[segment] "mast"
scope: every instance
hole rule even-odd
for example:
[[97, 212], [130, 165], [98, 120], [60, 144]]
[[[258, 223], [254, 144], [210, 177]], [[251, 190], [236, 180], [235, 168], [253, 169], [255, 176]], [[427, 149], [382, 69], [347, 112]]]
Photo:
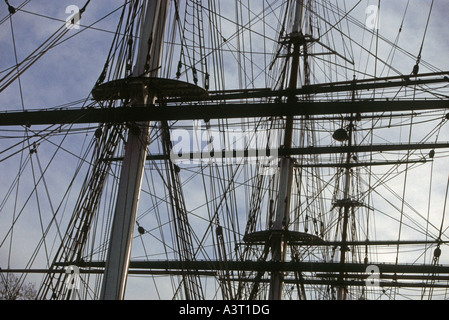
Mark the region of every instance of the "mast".
[[[101, 294], [101, 300], [116, 300], [123, 299], [125, 290], [131, 251], [133, 231], [136, 221], [136, 215], [147, 152], [147, 146], [150, 137], [149, 132], [150, 122], [141, 122], [136, 123], [138, 130], [129, 133], [122, 168], [117, 198], [115, 215], [114, 215]], [[143, 76], [157, 77], [162, 54], [163, 40], [169, 1], [165, 0], [158, 1], [148, 1], [146, 5], [145, 16], [141, 31], [137, 60], [134, 70], [133, 77]], [[154, 105], [155, 96], [148, 92], [148, 88], [143, 85], [143, 95], [135, 97], [134, 104], [149, 106]]]
[[[351, 159], [351, 154], [349, 151], [346, 156], [346, 164], [349, 165], [345, 168], [344, 179], [344, 189], [343, 204], [344, 202], [343, 211], [343, 221], [342, 234], [341, 247], [340, 264], [343, 265], [346, 263], [346, 252], [348, 251], [347, 242], [347, 237], [349, 217], [349, 212], [351, 207], [350, 190], [350, 186], [351, 170], [349, 166]], [[347, 296], [347, 287], [342, 286], [337, 288], [337, 300], [346, 300]], [[348, 127], [348, 147], [352, 146], [353, 123], [352, 119]], [[341, 271], [339, 277], [342, 284], [344, 281], [344, 271]]]
[[[288, 230], [292, 186], [294, 161], [290, 156], [284, 156], [280, 161], [280, 173], [277, 209], [273, 228], [271, 244], [272, 258], [272, 262], [284, 262], [286, 257], [286, 244], [283, 233]], [[301, 30], [303, 10], [303, 0], [296, 0], [295, 17], [292, 32], [289, 40], [293, 46], [293, 51], [291, 71], [289, 82], [289, 89], [292, 93], [288, 97], [288, 102], [291, 103], [295, 101], [296, 97], [294, 93], [297, 88], [299, 68], [300, 66], [300, 52], [303, 39]], [[269, 300], [281, 300], [284, 280], [283, 272], [274, 270], [271, 276], [269, 295]], [[286, 124], [283, 148], [289, 150], [292, 146], [293, 122], [294, 116], [288, 116], [286, 120]]]

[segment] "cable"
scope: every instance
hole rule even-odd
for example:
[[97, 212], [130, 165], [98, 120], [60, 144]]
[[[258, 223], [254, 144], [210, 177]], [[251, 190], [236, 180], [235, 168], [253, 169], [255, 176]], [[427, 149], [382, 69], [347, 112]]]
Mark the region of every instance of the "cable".
[[[20, 5], [16, 8], [15, 7], [15, 11], [18, 11], [19, 10], [28, 4], [31, 0], [27, 0], [25, 1]], [[9, 15], [8, 15], [1, 20], [0, 21], [0, 25], [4, 23], [11, 15], [10, 13]]]
[[[64, 24], [45, 41], [26, 58], [21, 62], [16, 65], [14, 69], [7, 73], [4, 77], [0, 79], [0, 92], [4, 91], [7, 87], [11, 84], [22, 74], [39, 60], [46, 53], [57, 45], [65, 41], [59, 41], [71, 30]], [[86, 8], [90, 1], [88, 0], [80, 11], [84, 12]], [[8, 5], [10, 4], [5, 0]]]
[[[33, 15], [51, 20], [55, 21], [62, 22], [66, 23], [66, 21], [62, 19], [56, 18], [46, 15], [21, 9], [20, 12], [23, 12], [28, 14]], [[99, 31], [107, 33], [115, 34], [117, 32], [113, 31], [100, 28], [92, 27], [92, 23], [90, 26], [86, 26], [86, 25], [81, 24], [79, 25], [81, 28], [95, 30], [95, 31]], [[99, 21], [95, 22], [96, 23]]]

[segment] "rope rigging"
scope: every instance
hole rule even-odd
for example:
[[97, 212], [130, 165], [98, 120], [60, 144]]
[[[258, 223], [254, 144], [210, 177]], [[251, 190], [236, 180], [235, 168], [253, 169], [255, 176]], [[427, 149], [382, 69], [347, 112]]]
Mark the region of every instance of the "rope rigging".
[[[283, 204], [278, 160], [285, 156], [275, 156], [273, 170], [266, 175], [263, 161], [252, 162], [233, 154], [230, 159], [215, 157], [222, 151], [250, 150], [268, 130], [275, 141], [274, 146], [265, 140], [262, 151], [283, 151], [293, 161], [291, 202], [282, 234], [285, 248], [285, 262], [315, 266], [317, 262], [334, 271], [307, 270], [303, 267], [283, 273], [283, 295], [293, 299], [334, 299], [341, 288], [347, 289], [347, 297], [380, 298], [401, 296], [405, 291], [394, 287], [403, 284], [392, 273], [382, 274], [383, 289], [364, 286], [363, 268], [354, 273], [343, 268], [347, 265], [363, 267], [369, 264], [396, 259], [395, 265], [430, 263], [437, 269], [444, 258], [447, 226], [446, 207], [433, 206], [445, 197], [428, 199], [425, 211], [419, 203], [424, 188], [438, 189], [438, 167], [448, 155], [447, 151], [420, 149], [418, 145], [443, 144], [448, 115], [439, 110], [417, 112], [407, 111], [294, 116], [291, 128], [291, 149], [281, 147], [286, 129], [285, 116], [248, 119], [208, 119], [207, 114], [192, 125], [189, 121], [151, 122], [149, 140], [144, 142], [148, 157], [144, 167], [140, 204], [133, 236], [137, 240], [130, 259], [139, 262], [167, 262], [169, 267], [130, 268], [128, 277], [151, 277], [147, 293], [163, 299], [267, 299], [273, 270], [262, 269], [272, 260], [274, 228], [278, 207]], [[281, 108], [288, 97], [247, 95], [257, 88], [282, 88], [292, 78], [297, 76], [299, 88], [370, 83], [373, 75], [400, 71], [393, 61], [400, 54], [408, 59], [413, 56], [398, 46], [399, 38], [407, 32], [405, 18], [411, 8], [408, 1], [395, 41], [389, 41], [354, 17], [362, 1], [353, 0], [350, 6], [339, 1], [264, 1], [260, 5], [249, 0], [236, 0], [224, 8], [223, 1], [173, 0], [170, 8], [160, 74], [162, 78], [186, 80], [215, 94], [212, 106], [278, 101]], [[0, 215], [10, 210], [11, 198], [18, 197], [12, 228], [0, 237], [0, 249], [18, 233], [19, 222], [26, 223], [28, 210], [36, 216], [39, 241], [27, 267], [37, 264], [38, 252], [46, 262], [47, 271], [39, 291], [39, 298], [98, 298], [103, 275], [101, 263], [105, 261], [127, 133], [139, 135], [140, 129], [137, 122], [102, 123], [91, 128], [78, 125], [4, 129], [1, 137], [0, 164], [6, 165], [21, 156], [19, 172], [0, 203]], [[128, 1], [121, 9], [111, 45], [94, 81], [96, 86], [133, 76], [145, 1]], [[413, 100], [439, 94], [443, 100], [448, 89], [445, 83], [440, 87], [433, 83], [427, 87], [394, 87], [380, 91], [354, 89], [338, 92], [291, 94], [290, 98], [302, 102], [329, 101]], [[60, 29], [32, 54], [7, 72], [0, 82], [4, 89], [47, 52], [67, 39], [65, 30]], [[78, 292], [66, 290], [63, 267], [70, 264], [83, 266], [82, 289]], [[130, 98], [89, 103], [84, 99], [53, 107], [57, 109], [83, 104], [91, 108], [134, 108]], [[311, 37], [295, 38], [290, 35], [296, 4], [304, 5], [302, 30]], [[421, 296], [447, 296], [443, 289], [430, 286], [442, 284], [439, 273], [430, 273]], [[177, 108], [193, 105], [208, 106], [207, 101], [170, 101], [160, 97], [152, 108]], [[51, 183], [59, 181], [52, 176], [69, 169], [74, 171], [73, 179], [61, 185], [61, 196], [52, 194]], [[360, 146], [401, 146], [415, 142], [418, 150], [353, 151]], [[431, 33], [429, 14], [416, 65], [429, 66], [421, 57]], [[193, 158], [179, 163], [170, 158], [175, 143], [181, 146], [180, 155], [191, 154]], [[31, 189], [26, 195], [31, 199], [21, 204], [19, 197], [27, 175]], [[403, 240], [423, 238], [429, 242], [418, 247], [404, 247]], [[80, 152], [68, 140], [76, 135], [85, 140]], [[431, 163], [430, 187], [414, 178], [427, 175]], [[299, 58], [297, 74], [290, 75], [294, 54]], [[227, 100], [218, 95], [240, 93], [239, 99]], [[70, 160], [57, 166], [62, 152]], [[318, 153], [317, 148], [328, 148], [339, 152]], [[301, 41], [299, 50], [294, 51], [295, 41]], [[69, 217], [61, 217], [66, 210], [71, 210]], [[196, 158], [197, 152], [211, 158]], [[432, 255], [423, 256], [432, 247]], [[80, 11], [85, 12], [88, 0]], [[26, 129], [28, 136], [19, 135]], [[370, 39], [363, 38], [366, 30]]]
[[419, 72], [419, 66], [421, 62], [423, 47], [424, 49], [424, 45], [427, 34], [428, 28], [429, 26], [432, 13], [434, 4], [434, 0], [432, 0], [427, 20], [423, 37], [421, 44], [420, 49], [418, 54], [416, 63], [412, 71], [412, 75], [417, 76]]
[[[70, 28], [67, 28], [65, 24], [64, 24], [48, 38], [38, 47], [22, 61], [18, 63], [4, 76], [0, 80], [0, 92], [4, 91], [4, 90], [16, 80], [27, 70], [33, 65], [49, 51], [58, 45], [65, 40], [62, 40], [65, 35], [70, 31]], [[82, 13], [84, 13], [91, 0], [88, 0], [83, 6], [80, 10], [80, 19]], [[8, 2], [9, 1], [5, 0], [5, 1], [12, 16], [16, 11]], [[11, 25], [12, 23], [12, 17], [11, 19]]]
[[13, 15], [16, 11], [16, 9], [12, 6], [9, 4], [8, 0], [5, 0], [6, 5], [8, 6], [8, 10], [11, 15]]

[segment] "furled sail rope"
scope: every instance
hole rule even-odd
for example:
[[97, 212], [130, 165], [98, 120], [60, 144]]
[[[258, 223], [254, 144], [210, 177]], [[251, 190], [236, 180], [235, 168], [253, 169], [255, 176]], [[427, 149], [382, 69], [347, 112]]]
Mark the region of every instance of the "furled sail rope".
[[[45, 41], [21, 62], [19, 63], [11, 70], [4, 76], [0, 80], [0, 92], [4, 91], [4, 90], [16, 80], [28, 69], [35, 63], [45, 54], [51, 49], [58, 44], [61, 40], [71, 29], [67, 27], [65, 23], [56, 31]], [[88, 0], [83, 7], [79, 10], [79, 19], [81, 16], [85, 11], [91, 0]], [[5, 0], [11, 15], [17, 11]]]

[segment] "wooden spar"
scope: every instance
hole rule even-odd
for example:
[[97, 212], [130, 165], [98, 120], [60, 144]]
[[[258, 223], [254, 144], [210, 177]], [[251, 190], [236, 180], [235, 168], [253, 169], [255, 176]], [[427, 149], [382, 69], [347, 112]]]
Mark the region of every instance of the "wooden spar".
[[[279, 184], [277, 206], [271, 240], [271, 253], [273, 262], [281, 262], [285, 261], [287, 252], [286, 243], [283, 237], [279, 231], [288, 229], [291, 199], [291, 193], [293, 178], [293, 159], [289, 156], [285, 156], [280, 159]], [[295, 1], [296, 5], [295, 10], [295, 17], [290, 40], [293, 48], [290, 77], [289, 82], [289, 90], [294, 90], [297, 88], [300, 64], [301, 38], [301, 28], [303, 17], [303, 0]], [[283, 298], [284, 274], [281, 270], [274, 269], [271, 273], [269, 296], [269, 300], [280, 300]], [[286, 124], [283, 147], [288, 148], [292, 148], [293, 128], [293, 116], [289, 115], [286, 120]], [[296, 100], [294, 95], [289, 95], [288, 100], [289, 102]]]
[[[125, 290], [131, 252], [133, 231], [136, 223], [136, 217], [145, 162], [147, 154], [147, 144], [149, 140], [149, 132], [150, 122], [137, 122], [139, 129], [139, 134], [129, 133], [126, 145], [125, 157], [123, 162], [117, 198], [116, 209], [114, 216], [101, 294], [101, 300], [120, 300], [124, 299]], [[150, 64], [148, 70], [155, 70], [146, 74], [151, 77], [157, 77], [162, 53], [162, 46], [169, 1], [165, 0], [149, 1], [146, 8], [144, 21], [142, 27], [139, 50], [134, 71], [135, 77], [146, 73], [146, 64]], [[143, 95], [135, 97], [141, 104], [149, 106], [154, 103], [155, 98], [144, 89]], [[150, 61], [146, 60], [151, 57]]]
[[321, 101], [293, 102], [282, 103], [278, 102], [245, 103], [225, 104], [218, 103], [214, 104], [189, 105], [180, 107], [176, 106], [157, 107], [154, 105], [143, 107], [144, 106], [108, 108], [94, 108], [59, 110], [42, 110], [22, 112], [13, 111], [0, 113], [0, 126], [19, 126], [70, 124], [105, 123], [111, 123], [116, 124], [137, 121], [173, 121], [207, 119], [226, 119], [294, 116], [327, 115], [359, 113], [390, 112], [435, 110], [439, 109], [444, 110], [449, 109], [449, 100], [433, 100], [359, 101], [347, 101], [325, 102]]

